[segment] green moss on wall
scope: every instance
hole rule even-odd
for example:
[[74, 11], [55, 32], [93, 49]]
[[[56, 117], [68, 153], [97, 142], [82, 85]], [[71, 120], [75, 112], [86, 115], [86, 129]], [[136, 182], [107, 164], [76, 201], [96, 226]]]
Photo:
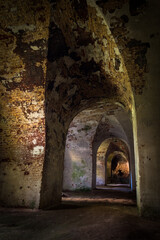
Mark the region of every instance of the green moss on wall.
[[79, 129], [78, 132], [85, 131], [85, 132], [89, 131], [92, 127], [89, 125], [85, 125], [84, 128]]
[[72, 178], [74, 180], [72, 181], [79, 182], [82, 180], [80, 178], [84, 176], [86, 172], [85, 167], [86, 169], [86, 164], [84, 160], [82, 158], [81, 163], [81, 165], [77, 164], [78, 163], [73, 163], [72, 167], [73, 166]]

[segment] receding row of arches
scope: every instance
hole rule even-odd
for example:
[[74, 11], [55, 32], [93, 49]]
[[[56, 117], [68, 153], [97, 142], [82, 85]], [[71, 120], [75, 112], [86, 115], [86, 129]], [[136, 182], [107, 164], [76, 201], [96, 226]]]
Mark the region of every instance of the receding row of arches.
[[[131, 188], [131, 190], [135, 190], [135, 166], [134, 155], [133, 136], [132, 123], [128, 113], [119, 105], [109, 103], [104, 106], [89, 108], [80, 112], [72, 121], [69, 127], [67, 135], [64, 159], [63, 188], [65, 190], [94, 189], [101, 186], [106, 186], [112, 184], [125, 184]], [[123, 125], [125, 125], [125, 131]]]
[[[63, 34], [62, 48], [68, 49], [68, 54], [64, 53], [53, 60], [49, 58], [47, 64], [45, 98], [46, 139], [45, 152], [45, 159], [42, 174], [42, 180], [40, 196], [40, 208], [52, 207], [60, 203], [61, 199], [62, 185], [64, 189], [89, 188], [96, 188], [96, 168], [97, 151], [102, 142], [110, 138], [121, 140], [127, 145], [129, 154], [130, 183], [131, 189], [135, 189], [135, 164], [137, 167], [136, 172], [138, 177], [139, 172], [139, 162], [137, 144], [136, 116], [133, 90], [131, 86], [131, 81], [125, 63], [125, 61], [111, 32], [107, 21], [99, 8], [94, 1], [87, 1], [86, 5], [87, 11], [87, 17], [84, 24], [84, 18], [78, 17], [75, 9], [70, 1], [60, 1], [56, 8], [62, 11], [52, 11], [53, 17]], [[84, 29], [85, 37], [90, 36], [87, 43], [80, 45], [77, 40], [82, 38], [80, 28], [85, 25]], [[48, 53], [52, 55], [54, 43], [49, 45]], [[137, 184], [139, 203], [140, 201], [139, 176]], [[52, 43], [53, 37], [53, 32], [51, 27], [50, 38], [50, 42]], [[119, 68], [115, 65], [117, 58], [119, 63]], [[68, 19], [73, 20], [68, 25]], [[71, 23], [76, 21], [76, 25]], [[134, 153], [136, 153], [136, 157], [134, 159]], [[68, 18], [68, 12], [71, 17]], [[133, 163], [136, 158], [136, 164]]]
[[[106, 185], [111, 184], [126, 184], [130, 185], [130, 181], [129, 156], [128, 152], [123, 151], [123, 149], [121, 149], [121, 145], [126, 144], [121, 141], [122, 140], [114, 139], [106, 139], [99, 147], [97, 152], [96, 165], [96, 186]], [[119, 150], [117, 149], [115, 148], [119, 148]]]

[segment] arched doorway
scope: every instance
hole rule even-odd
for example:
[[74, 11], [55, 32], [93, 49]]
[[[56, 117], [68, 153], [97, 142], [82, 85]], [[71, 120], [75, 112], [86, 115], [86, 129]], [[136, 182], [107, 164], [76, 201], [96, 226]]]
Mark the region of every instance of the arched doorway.
[[109, 156], [108, 159], [108, 163], [110, 159], [111, 164], [110, 173], [111, 173], [110, 178], [109, 180], [107, 177], [107, 183], [118, 184], [129, 184], [130, 180], [129, 178], [130, 176], [129, 162], [125, 155], [120, 152], [115, 152]]
[[[88, 25], [87, 35], [93, 44], [83, 44], [81, 48], [78, 43], [78, 39], [81, 39], [81, 33], [76, 30], [73, 31], [73, 25], [68, 23], [68, 19], [67, 12], [69, 12], [72, 20], [76, 23], [78, 28], [84, 25], [84, 19], [79, 16], [78, 21], [75, 13], [75, 9], [70, 2], [65, 3], [60, 1], [57, 6], [61, 8], [61, 12], [57, 11], [52, 11], [50, 34], [49, 38], [48, 59], [46, 74], [45, 99], [45, 120], [46, 132], [45, 159], [42, 174], [42, 182], [40, 196], [40, 207], [43, 208], [55, 206], [60, 204], [63, 181], [63, 171], [65, 146], [66, 138], [69, 126], [75, 116], [80, 112], [91, 107], [95, 106], [99, 108], [102, 106], [105, 110], [106, 103], [118, 103], [117, 108], [119, 104], [131, 115], [135, 115], [134, 108], [134, 99], [129, 77], [122, 57], [106, 22], [98, 7], [93, 3], [94, 7], [88, 3], [86, 24]], [[53, 32], [58, 33], [58, 39], [61, 39], [58, 46], [59, 52], [55, 55]], [[120, 67], [115, 66], [116, 58], [120, 64]], [[52, 24], [52, 19], [56, 19], [56, 25]], [[94, 182], [91, 186], [94, 187]]]
[[[131, 182], [134, 181], [133, 177], [135, 173], [134, 170], [134, 160], [131, 155], [131, 150], [134, 146], [131, 146], [127, 136], [123, 128], [115, 116], [119, 113], [124, 111], [122, 108], [110, 103], [106, 103], [104, 108], [104, 105], [92, 107], [82, 111], [76, 115], [69, 126], [66, 141], [65, 148], [64, 161], [63, 184], [63, 189], [72, 191], [77, 190], [93, 189], [98, 185], [105, 185], [109, 184], [109, 177], [111, 177], [111, 163], [108, 159], [112, 159], [116, 154], [121, 156], [121, 161], [119, 161], [118, 167], [123, 165], [123, 170], [126, 164], [125, 172], [120, 168], [116, 169], [120, 175], [125, 175], [120, 177], [121, 181], [131, 185], [131, 189], [134, 190]], [[112, 115], [109, 114], [112, 108]], [[126, 130], [130, 131], [130, 127]], [[129, 171], [127, 173], [127, 165]], [[108, 175], [110, 170], [110, 176]], [[108, 113], [108, 117], [106, 114]]]
[[[129, 159], [130, 175], [130, 180], [131, 190], [135, 190], [136, 186], [135, 179], [135, 164], [134, 151], [133, 134], [133, 130], [131, 122], [129, 117], [122, 108], [118, 108], [120, 109], [117, 111], [112, 111], [110, 116], [110, 112], [107, 112], [107, 115], [104, 115], [101, 120], [98, 126], [92, 143], [93, 157], [93, 180], [92, 184], [93, 188], [96, 188], [96, 185], [106, 185], [107, 183], [107, 173], [105, 169], [107, 169], [107, 161], [109, 154], [113, 153], [115, 151], [120, 151], [125, 153], [127, 159]], [[97, 181], [96, 174], [97, 171], [101, 171], [101, 183], [95, 182]], [[100, 167], [99, 166], [97, 170], [97, 154], [102, 156]]]
[[126, 143], [119, 139], [114, 138], [111, 138], [104, 140], [100, 145], [97, 151], [96, 162], [96, 186], [106, 186], [109, 184], [114, 183], [125, 184], [123, 183], [130, 185], [131, 180], [130, 179], [131, 172], [130, 165], [130, 152]]

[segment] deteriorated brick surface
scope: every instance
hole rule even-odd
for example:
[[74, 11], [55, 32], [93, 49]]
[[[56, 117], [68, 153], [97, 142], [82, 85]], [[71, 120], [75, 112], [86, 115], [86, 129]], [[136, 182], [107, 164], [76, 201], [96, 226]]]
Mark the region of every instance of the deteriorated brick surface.
[[46, 72], [46, 62], [48, 34], [49, 16], [49, 5], [47, 1], [15, 1], [1, 1], [0, 6], [0, 19], [1, 25], [0, 32], [1, 46], [0, 53], [1, 51], [0, 70], [1, 74], [0, 93], [1, 97], [0, 120], [0, 134], [1, 138], [0, 147], [0, 199], [2, 205], [15, 206], [23, 206], [38, 207], [39, 201], [42, 169], [44, 158], [45, 136], [44, 96], [45, 91], [44, 87]]
[[[59, 202], [61, 197], [63, 160], [66, 136], [69, 125], [75, 116], [81, 111], [89, 107], [100, 107], [108, 102], [120, 104], [127, 111], [132, 113], [134, 130], [136, 156], [138, 156], [137, 141], [141, 150], [140, 157], [141, 161], [137, 163], [137, 176], [142, 175], [138, 179], [139, 205], [143, 202], [145, 206], [152, 204], [152, 193], [148, 193], [147, 186], [157, 194], [159, 186], [155, 177], [159, 175], [157, 165], [159, 142], [157, 135], [159, 124], [159, 110], [157, 102], [159, 101], [159, 75], [158, 59], [159, 39], [159, 6], [158, 1], [110, 0], [106, 1], [100, 0], [85, 0], [75, 1], [64, 0], [56, 1], [40, 0], [22, 1], [7, 0], [0, 2], [0, 52], [1, 56], [0, 63], [0, 92], [1, 96], [0, 121], [0, 149], [1, 155], [0, 160], [1, 168], [0, 172], [1, 192], [0, 199], [3, 204], [22, 206], [38, 206], [41, 188], [41, 207], [50, 206]], [[154, 199], [155, 206], [159, 206], [159, 194]], [[136, 113], [137, 113], [138, 142], [136, 138]], [[152, 174], [147, 172], [152, 168], [155, 178], [151, 178]], [[150, 179], [154, 179], [154, 189]], [[43, 171], [42, 188], [41, 184], [42, 170]], [[134, 106], [134, 96], [136, 105], [136, 112]], [[148, 159], [153, 159], [153, 165]], [[44, 156], [45, 151], [45, 161], [43, 166]], [[141, 183], [143, 191], [139, 187]], [[152, 150], [149, 155], [148, 149]], [[148, 148], [152, 145], [152, 149]]]

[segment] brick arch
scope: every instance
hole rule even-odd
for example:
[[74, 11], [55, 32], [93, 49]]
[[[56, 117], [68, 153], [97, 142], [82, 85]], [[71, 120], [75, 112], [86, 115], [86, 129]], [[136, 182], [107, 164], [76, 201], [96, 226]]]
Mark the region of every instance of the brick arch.
[[[133, 102], [133, 95], [128, 76], [123, 60], [110, 31], [106, 21], [94, 1], [90, 1], [84, 6], [86, 15], [80, 14], [75, 2], [61, 0], [56, 4], [51, 12], [51, 17], [49, 38], [47, 70], [46, 74], [45, 99], [46, 142], [45, 149], [45, 157], [42, 175], [42, 181], [40, 197], [40, 208], [46, 208], [54, 206], [60, 203], [63, 177], [63, 169], [65, 142], [67, 132], [69, 125], [74, 117], [81, 111], [100, 102], [120, 102], [127, 111], [131, 111]], [[120, 63], [120, 68], [115, 67], [115, 58], [118, 56]], [[87, 29], [82, 28], [85, 22]]]

